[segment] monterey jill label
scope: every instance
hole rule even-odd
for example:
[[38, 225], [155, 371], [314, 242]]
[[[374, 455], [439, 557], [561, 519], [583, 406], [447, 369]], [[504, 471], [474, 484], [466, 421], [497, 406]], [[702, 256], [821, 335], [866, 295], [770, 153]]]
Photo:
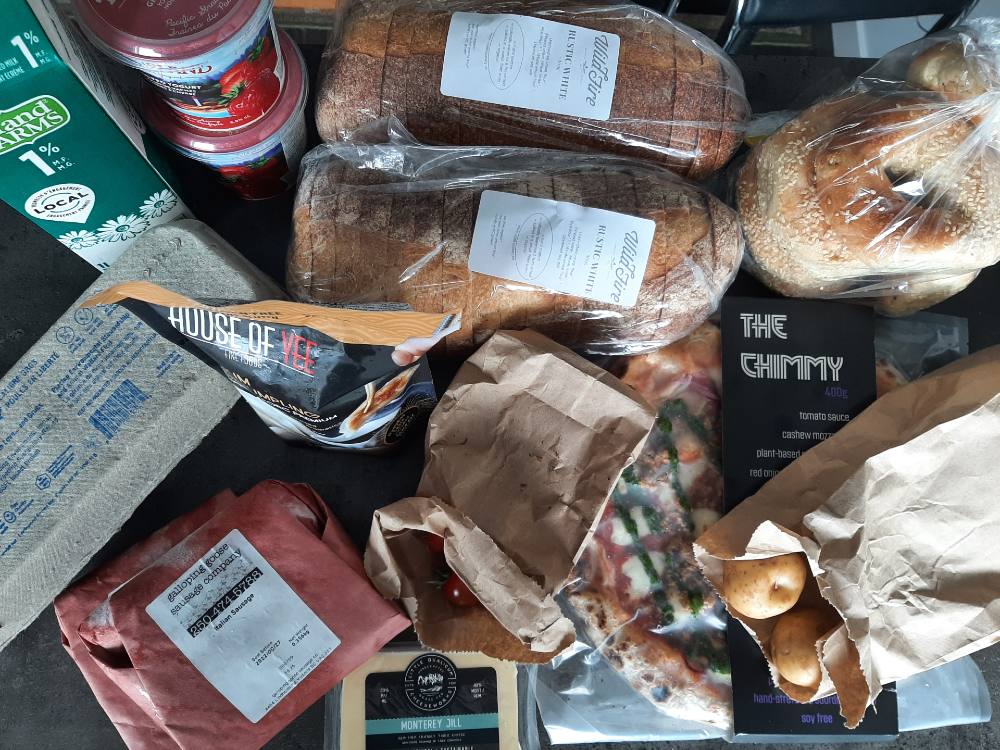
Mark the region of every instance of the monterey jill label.
[[137, 114], [110, 81], [75, 27], [65, 22], [49, 0], [1, 0], [4, 33], [0, 39], [0, 198], [98, 269], [105, 269], [148, 228], [188, 214], [166, 177], [167, 171], [158, 150]]

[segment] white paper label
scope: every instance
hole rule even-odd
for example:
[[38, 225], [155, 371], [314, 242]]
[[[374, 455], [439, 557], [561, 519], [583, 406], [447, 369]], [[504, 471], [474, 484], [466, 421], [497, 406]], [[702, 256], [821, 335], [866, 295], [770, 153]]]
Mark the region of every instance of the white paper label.
[[614, 34], [521, 15], [456, 12], [452, 16], [445, 50], [440, 92], [446, 96], [605, 121], [610, 117], [617, 72], [620, 38]]
[[256, 723], [340, 645], [340, 639], [319, 619], [238, 530], [231, 531], [145, 608], [148, 614], [196, 668], [216, 689], [250, 721]]
[[656, 226], [654, 221], [596, 208], [587, 208], [571, 203], [494, 191], [483, 191], [470, 250], [469, 266], [472, 271], [624, 307], [635, 305], [643, 278]]

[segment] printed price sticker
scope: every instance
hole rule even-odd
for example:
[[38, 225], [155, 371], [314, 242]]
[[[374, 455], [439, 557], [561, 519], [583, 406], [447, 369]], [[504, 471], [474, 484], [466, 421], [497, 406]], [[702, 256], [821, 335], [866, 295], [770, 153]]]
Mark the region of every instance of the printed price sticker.
[[340, 645], [340, 640], [279, 575], [239, 530], [233, 530], [218, 542], [168, 588], [146, 607], [146, 612], [204, 677], [250, 721], [256, 723]]

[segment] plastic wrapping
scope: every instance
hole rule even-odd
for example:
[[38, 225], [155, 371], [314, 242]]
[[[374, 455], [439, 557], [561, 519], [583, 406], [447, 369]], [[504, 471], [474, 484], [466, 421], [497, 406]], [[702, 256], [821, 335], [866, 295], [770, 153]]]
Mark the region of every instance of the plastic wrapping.
[[656, 352], [616, 363], [611, 366], [658, 410], [657, 421], [637, 462], [620, 478], [592, 539], [581, 554], [574, 575], [561, 594], [595, 651], [581, 655], [578, 650], [556, 660], [569, 662], [569, 678], [575, 687], [591, 692], [608, 677], [591, 669], [601, 655], [633, 689], [633, 703], [642, 704], [636, 692], [671, 719], [685, 721], [693, 736], [714, 736], [731, 725], [731, 693], [724, 607], [694, 561], [692, 541], [722, 515], [723, 501], [721, 466], [721, 338], [718, 328], [707, 322], [686, 339]]
[[902, 385], [969, 354], [968, 321], [964, 318], [923, 312], [904, 318], [877, 317], [875, 321], [876, 385], [878, 397]]
[[1000, 137], [1000, 20], [978, 18], [967, 26], [927, 37], [889, 53], [841, 93], [812, 105], [753, 150], [739, 173], [736, 198], [748, 240], [749, 270], [774, 289], [788, 296], [869, 299], [880, 312], [899, 315], [927, 307], [964, 289], [981, 269], [1000, 260]]
[[[740, 265], [743, 241], [735, 213], [700, 188], [651, 163], [620, 157], [512, 147], [428, 147], [392, 130], [388, 144], [322, 144], [304, 158], [294, 212], [292, 245], [288, 258], [287, 285], [296, 299], [327, 303], [405, 302], [419, 312], [461, 311], [463, 327], [444, 342], [448, 352], [466, 353], [496, 330], [531, 327], [567, 346], [598, 354], [634, 353], [659, 348], [689, 333], [714, 310]], [[486, 216], [482, 203], [487, 190], [494, 200], [523, 200], [534, 208]], [[470, 252], [478, 245], [480, 263], [507, 264], [496, 275], [470, 271]], [[619, 304], [611, 301], [620, 289], [635, 293], [633, 305], [624, 293]], [[551, 291], [557, 285], [577, 293]]]
[[[536, 689], [538, 709], [551, 745], [611, 742], [661, 742], [727, 736], [722, 729], [666, 717], [652, 707], [635, 702], [635, 693], [587, 644], [579, 642], [551, 664], [539, 668]], [[971, 657], [967, 656], [898, 682], [896, 687], [898, 708], [899, 730], [904, 732], [989, 721], [991, 716], [990, 694], [981, 671]]]
[[[724, 165], [740, 143], [749, 110], [741, 75], [731, 60], [707, 37], [651, 10], [629, 3], [602, 5], [588, 2], [449, 0], [362, 2], [347, 6], [337, 19], [326, 51], [317, 98], [317, 126], [328, 142], [353, 137], [356, 131], [383, 117], [396, 116], [422, 141], [439, 144], [540, 146], [633, 155], [653, 160], [685, 176], [700, 180]], [[470, 82], [460, 96], [442, 94], [443, 75], [450, 29], [456, 12], [471, 23], [467, 33], [451, 28], [455, 46], [448, 49], [448, 60], [464, 55], [484, 61], [477, 73], [463, 66], [458, 74]], [[593, 56], [585, 28], [602, 32], [612, 47]], [[596, 94], [592, 113], [585, 102], [589, 91], [599, 89], [610, 102], [610, 112], [601, 111]], [[578, 27], [575, 33], [535, 24], [525, 16]], [[582, 93], [582, 108], [572, 106], [575, 93]], [[522, 106], [510, 106], [524, 90]], [[612, 36], [618, 38], [617, 64]], [[468, 20], [467, 14], [492, 14]]]

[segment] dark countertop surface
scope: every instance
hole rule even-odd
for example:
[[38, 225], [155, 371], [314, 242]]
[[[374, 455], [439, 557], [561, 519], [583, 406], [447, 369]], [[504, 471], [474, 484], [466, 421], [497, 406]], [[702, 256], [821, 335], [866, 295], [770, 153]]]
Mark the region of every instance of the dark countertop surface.
[[[266, 478], [310, 482], [329, 503], [359, 545], [367, 538], [372, 510], [414, 492], [422, 465], [422, 445], [419, 437], [407, 441], [401, 451], [391, 456], [362, 456], [325, 452], [281, 442], [242, 401], [143, 503], [129, 522], [93, 560], [90, 567], [111, 557], [227, 486], [239, 492]], [[62, 646], [51, 607], [0, 655], [0, 750], [108, 750], [124, 746]], [[96, 270], [0, 202], [0, 372], [5, 372], [96, 277]], [[232, 197], [195, 166], [179, 164], [180, 184], [188, 206], [267, 273], [282, 282], [292, 200], [292, 195], [250, 205]], [[799, 57], [738, 57], [737, 61], [745, 75], [748, 94], [755, 111], [798, 108], [844, 84], [868, 65], [864, 61]], [[973, 350], [1000, 341], [1000, 266], [985, 270], [969, 289], [933, 310], [968, 317]], [[938, 748], [1000, 748], [1000, 732], [996, 719], [990, 723], [905, 734], [892, 746], [910, 750]], [[266, 746], [271, 750], [320, 749], [323, 741], [323, 705], [319, 701]], [[993, 695], [994, 717], [1000, 692], [1000, 650], [994, 647], [976, 655]], [[766, 294], [756, 282], [741, 273], [731, 292], [742, 294]], [[658, 745], [628, 744], [601, 746], [618, 748], [690, 747], [692, 743], [666, 743]], [[314, 72], [320, 49], [304, 50]], [[697, 748], [723, 747], [721, 740], [697, 744]], [[446, 384], [451, 373], [438, 371], [439, 388]], [[838, 745], [859, 748], [876, 745]]]

